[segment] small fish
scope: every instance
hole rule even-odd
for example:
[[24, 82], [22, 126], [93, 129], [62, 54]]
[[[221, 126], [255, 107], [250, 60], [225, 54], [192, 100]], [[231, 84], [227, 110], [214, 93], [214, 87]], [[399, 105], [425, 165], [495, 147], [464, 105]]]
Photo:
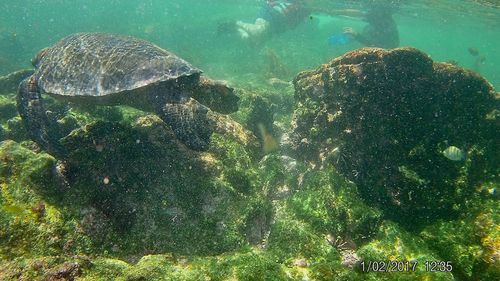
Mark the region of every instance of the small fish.
[[459, 148], [455, 146], [450, 146], [443, 151], [442, 150], [443, 155], [450, 160], [455, 161], [461, 161], [465, 160], [465, 153]]
[[497, 194], [497, 189], [494, 187], [488, 189], [488, 193], [493, 196], [496, 197], [498, 193]]
[[259, 132], [261, 136], [262, 144], [262, 146], [264, 154], [267, 154], [271, 152], [275, 151], [279, 149], [279, 145], [277, 140], [271, 135], [262, 123], [259, 123], [258, 126]]

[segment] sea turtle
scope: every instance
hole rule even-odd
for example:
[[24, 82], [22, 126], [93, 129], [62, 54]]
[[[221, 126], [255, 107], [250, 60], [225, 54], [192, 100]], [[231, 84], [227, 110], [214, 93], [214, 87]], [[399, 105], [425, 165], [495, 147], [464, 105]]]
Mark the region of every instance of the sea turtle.
[[[147, 41], [127, 36], [104, 33], [77, 33], [65, 37], [51, 47], [41, 50], [32, 61], [35, 72], [19, 84], [17, 103], [19, 112], [32, 139], [53, 155], [65, 154], [64, 149], [59, 143], [61, 136], [57, 123], [48, 118], [41, 99], [42, 92], [60, 100], [89, 105], [128, 105], [146, 111], [154, 112], [172, 128], [177, 138], [191, 149], [201, 151], [207, 149], [213, 129], [213, 121], [208, 117], [210, 109], [223, 113], [229, 113], [238, 110], [238, 97], [234, 94], [234, 90], [223, 82], [211, 80], [201, 76], [201, 71], [174, 54]], [[207, 106], [203, 105], [198, 101], [204, 102]]]

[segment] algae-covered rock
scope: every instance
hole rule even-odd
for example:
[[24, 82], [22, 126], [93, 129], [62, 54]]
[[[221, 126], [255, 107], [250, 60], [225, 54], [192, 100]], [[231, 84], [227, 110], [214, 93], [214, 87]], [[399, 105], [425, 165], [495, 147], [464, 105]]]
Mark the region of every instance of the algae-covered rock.
[[240, 90], [241, 101], [240, 104], [240, 110], [234, 114], [232, 116], [242, 124], [256, 136], [260, 144], [259, 150], [255, 152], [258, 158], [259, 158], [274, 151], [279, 150], [279, 140], [282, 134], [289, 128], [291, 112], [293, 111], [293, 91], [267, 91], [260, 89], [255, 89], [251, 91], [247, 90]]
[[3, 264], [0, 268], [0, 280], [41, 280], [45, 281], [60, 280], [76, 280], [82, 275], [83, 271], [93, 267], [89, 257], [83, 256], [57, 256], [53, 257], [49, 256], [42, 256], [37, 258], [27, 259], [17, 259]]
[[[358, 265], [357, 270], [366, 275], [376, 276], [375, 280], [455, 280], [453, 267], [454, 263], [450, 262], [441, 267], [433, 264], [432, 262], [438, 263], [443, 260], [433, 252], [429, 248], [422, 239], [407, 232], [395, 224], [387, 221], [380, 229], [379, 232], [374, 240], [360, 248], [357, 253], [362, 261]], [[389, 278], [385, 275], [391, 275]]]
[[[331, 280], [340, 278], [352, 271], [352, 267], [357, 260], [347, 260], [351, 257], [355, 259], [354, 254], [358, 248], [372, 239], [380, 224], [381, 212], [364, 204], [358, 195], [355, 186], [346, 182], [341, 176], [337, 174], [331, 165], [326, 166], [321, 170], [312, 170], [288, 157], [270, 154], [263, 159], [260, 164], [263, 187], [266, 195], [272, 202], [271, 222], [262, 240], [261, 247], [267, 250], [269, 255], [273, 256], [275, 260], [288, 266], [287, 273], [293, 278], [318, 278], [318, 280]], [[355, 278], [362, 280], [360, 276], [353, 273]]]
[[[160, 119], [153, 116], [140, 117], [133, 126], [124, 123], [96, 121], [69, 134], [63, 141], [70, 154], [64, 162], [59, 162], [47, 154], [34, 152], [12, 141], [2, 142], [1, 153], [2, 194], [0, 218], [2, 240], [0, 247], [2, 259], [9, 261], [15, 257], [27, 258], [40, 255], [58, 255], [62, 253], [102, 253], [107, 250], [114, 255], [134, 260], [145, 254], [169, 252], [188, 254], [220, 253], [246, 244], [245, 224], [250, 223], [247, 214], [259, 209], [260, 199], [254, 199], [256, 175], [251, 173], [252, 158], [246, 150], [255, 140], [236, 124], [228, 121], [222, 131], [232, 129], [234, 134], [216, 135], [210, 153], [198, 153], [187, 149], [175, 139], [173, 133]], [[241, 174], [238, 181], [231, 171]]]
[[[339, 172], [358, 185], [360, 193], [369, 204], [383, 207], [387, 216], [413, 226], [420, 222], [451, 216], [462, 209], [466, 200], [475, 190], [475, 186], [490, 178], [498, 172], [498, 144], [495, 140], [495, 134], [498, 130], [498, 121], [490, 113], [498, 109], [498, 100], [492, 86], [477, 74], [449, 64], [434, 62], [425, 54], [415, 49], [405, 48], [389, 50], [364, 48], [350, 52], [314, 70], [302, 72], [295, 77], [296, 105], [290, 147], [298, 158], [320, 166], [323, 162], [333, 163]], [[442, 151], [453, 145], [463, 154], [463, 160], [452, 159]]]
[[9, 139], [19, 141], [26, 140], [27, 138], [26, 130], [22, 124], [16, 108], [15, 94], [11, 93], [7, 94], [0, 95], [0, 140], [4, 140]]
[[[416, 166], [429, 155], [438, 164], [452, 172], [443, 176], [443, 194], [433, 195], [437, 199], [452, 200], [465, 210], [455, 220], [443, 219], [409, 230], [383, 218], [393, 210], [395, 219], [406, 211], [406, 205], [384, 204], [395, 198], [368, 193], [365, 180], [373, 178], [373, 158], [363, 158], [369, 154], [363, 145], [356, 156], [368, 161], [354, 163], [351, 152], [363, 141], [369, 142], [368, 135], [349, 138], [349, 127], [339, 138], [335, 132], [342, 124], [333, 121], [357, 122], [353, 115], [329, 114], [336, 102], [329, 101], [326, 89], [334, 90], [324, 70], [341, 69], [340, 65], [324, 66], [313, 79], [304, 74], [295, 82], [322, 96], [298, 88], [295, 131], [290, 135], [296, 154], [285, 155], [285, 150], [264, 151], [266, 133], [275, 138], [285, 131], [289, 120], [288, 109], [281, 106], [279, 94], [242, 96], [241, 109], [235, 116], [213, 115], [216, 124], [211, 146], [206, 152], [196, 152], [188, 149], [176, 139], [174, 133], [159, 117], [122, 107], [96, 107], [88, 113], [45, 99], [48, 107], [66, 135], [61, 142], [69, 152], [63, 162], [41, 151], [16, 128], [22, 124], [13, 110], [14, 98], [12, 94], [0, 97], [0, 107], [6, 105], [1, 120], [5, 138], [14, 139], [0, 143], [0, 280], [406, 280], [425, 279], [434, 280], [473, 279], [475, 275], [485, 280], [498, 280], [498, 209], [495, 178], [488, 176], [497, 159], [489, 157], [494, 145], [489, 142], [494, 134], [488, 129], [495, 119], [495, 113], [490, 114], [482, 124], [473, 134], [479, 140], [468, 148], [456, 143], [440, 141], [430, 154], [430, 141], [425, 141], [402, 156], [384, 148], [375, 154], [387, 153], [385, 160], [404, 161], [397, 171], [405, 181], [435, 192], [434, 182]], [[418, 262], [418, 268], [404, 272], [365, 273], [361, 267], [371, 261]], [[398, 60], [422, 58], [421, 54], [411, 50], [399, 51], [399, 58], [391, 62], [383, 50], [365, 52], [374, 61], [354, 63], [361, 69], [377, 68], [379, 55], [396, 66]], [[388, 110], [372, 96], [373, 106], [363, 105], [363, 111], [378, 107], [382, 124], [373, 121], [373, 125], [388, 126], [383, 132], [396, 133], [396, 127], [382, 110]], [[453, 268], [451, 272], [426, 272], [425, 261], [451, 261]], [[412, 199], [400, 201], [423, 214], [418, 204], [437, 203], [424, 196], [411, 193]], [[351, 178], [344, 167], [366, 163], [366, 173]], [[444, 197], [450, 194], [450, 185], [462, 187], [456, 193], [464, 192], [463, 201]], [[455, 69], [460, 74], [474, 82], [479, 78], [463, 70]], [[397, 82], [380, 78], [380, 90]], [[387, 180], [387, 173], [381, 171], [378, 186], [383, 187]], [[353, 111], [351, 96], [340, 100]], [[424, 68], [430, 66], [426, 56], [425, 60], [414, 65]], [[456, 155], [446, 156], [442, 152], [452, 145], [457, 149], [447, 149]], [[461, 159], [460, 151], [467, 153], [465, 160], [455, 161], [448, 158]], [[206, 98], [215, 103], [219, 103], [207, 92]], [[423, 71], [410, 70], [416, 78]], [[379, 136], [368, 130], [369, 137]], [[379, 205], [373, 200], [386, 199]], [[368, 144], [372, 150], [380, 147]]]
[[439, 221], [423, 229], [420, 235], [430, 248], [440, 255], [441, 260], [450, 261], [453, 265], [453, 273], [457, 276], [464, 280], [496, 280], [500, 278], [500, 216], [498, 210], [500, 207], [499, 201], [494, 198], [474, 198], [469, 213], [464, 214], [454, 221]]
[[14, 93], [17, 92], [20, 82], [24, 79], [32, 75], [34, 71], [35, 70], [29, 69], [25, 69], [27, 70], [21, 70], [17, 71], [5, 76], [0, 77], [0, 94], [10, 93]]
[[[140, 118], [134, 127], [114, 122], [96, 122], [74, 131], [61, 142], [70, 153], [64, 165], [65, 174], [71, 187], [61, 197], [62, 205], [74, 205], [75, 216], [80, 217], [81, 227], [98, 245], [124, 255], [140, 255], [146, 253], [174, 252], [186, 254], [191, 253], [215, 253], [233, 248], [244, 242], [244, 237], [237, 231], [244, 221], [238, 221], [244, 214], [245, 207], [253, 201], [246, 198], [241, 190], [252, 190], [253, 180], [251, 175], [241, 175], [247, 180], [240, 182], [238, 187], [232, 185], [231, 179], [225, 179], [225, 173], [238, 165], [247, 170], [251, 162], [243, 147], [235, 141], [225, 140], [219, 142], [225, 146], [214, 149], [220, 156], [209, 153], [199, 153], [187, 149], [173, 137], [173, 132], [159, 119], [154, 116]], [[239, 151], [238, 159], [234, 159], [231, 167], [226, 167], [225, 158], [221, 151], [229, 151], [234, 149]], [[217, 137], [213, 137], [215, 146], [219, 144]]]
[[[257, 165], [242, 144], [225, 136], [215, 135], [211, 151], [202, 153], [187, 150], [171, 136], [172, 132], [155, 116], [140, 117], [134, 126], [112, 122], [94, 122], [70, 134], [62, 143], [72, 152], [65, 162], [58, 162], [47, 154], [34, 152], [12, 141], [4, 142], [4, 167], [2, 174], [9, 185], [8, 194], [24, 191], [8, 203], [4, 194], [1, 222], [18, 221], [20, 216], [28, 221], [3, 227], [10, 242], [2, 245], [3, 276], [29, 276], [32, 280], [61, 276], [98, 280], [113, 278], [117, 280], [197, 280], [203, 276], [222, 279], [253, 280], [283, 280], [321, 275], [325, 278], [347, 274], [351, 269], [342, 265], [341, 243], [332, 243], [326, 237], [331, 234], [345, 240], [350, 239], [361, 245], [378, 226], [379, 212], [366, 206], [358, 199], [354, 187], [348, 185], [330, 168], [323, 172], [306, 171], [303, 166], [286, 157], [275, 155], [268, 156]], [[86, 265], [76, 265], [70, 255], [90, 254], [94, 257]], [[33, 260], [55, 260], [34, 268], [24, 266]], [[20, 205], [23, 200], [30, 204]]]
[[0, 198], [0, 259], [5, 260], [22, 257], [26, 258], [75, 252], [86, 253], [91, 242], [85, 236], [81, 236], [74, 221], [65, 217], [64, 210], [57, 207], [57, 201], [53, 200], [65, 187], [62, 183], [56, 169], [56, 160], [47, 154], [38, 154], [12, 141], [5, 141], [0, 143], [0, 182], [2, 190]]
[[18, 114], [15, 102], [15, 98], [14, 94], [9, 94], [5, 95], [1, 95], [0, 98], [0, 120], [2, 123], [14, 117]]

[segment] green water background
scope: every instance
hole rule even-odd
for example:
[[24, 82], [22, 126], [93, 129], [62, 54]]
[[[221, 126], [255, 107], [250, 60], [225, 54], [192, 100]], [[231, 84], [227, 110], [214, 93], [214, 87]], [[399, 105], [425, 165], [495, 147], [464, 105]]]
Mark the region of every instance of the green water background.
[[[266, 81], [276, 75], [269, 71], [270, 50], [286, 68], [286, 72], [281, 79], [291, 80], [298, 71], [312, 68], [361, 45], [356, 43], [335, 47], [328, 44], [328, 37], [348, 26], [360, 29], [366, 24], [360, 19], [316, 13], [297, 28], [275, 36], [264, 44], [256, 45], [241, 41], [235, 36], [217, 34], [218, 24], [235, 20], [254, 21], [263, 1], [249, 0], [232, 1], [228, 0], [183, 0], [162, 1], [158, 0], [137, 1], [61, 0], [0, 0], [0, 75], [30, 66], [30, 60], [41, 48], [49, 46], [64, 36], [76, 32], [93, 31], [112, 32], [132, 35], [149, 40], [180, 55], [212, 77], [227, 80], [236, 84], [266, 85]], [[426, 52], [436, 61], [456, 61], [461, 66], [478, 71], [492, 83], [496, 89], [500, 89], [500, 51], [500, 9], [493, 6], [485, 6], [466, 1], [407, 1], [402, 4], [398, 13], [394, 16], [400, 30], [401, 46], [414, 46]], [[314, 3], [325, 8], [357, 6], [359, 1], [323, 1]], [[486, 60], [478, 68], [475, 63], [476, 58], [469, 53], [468, 47], [476, 48]]]

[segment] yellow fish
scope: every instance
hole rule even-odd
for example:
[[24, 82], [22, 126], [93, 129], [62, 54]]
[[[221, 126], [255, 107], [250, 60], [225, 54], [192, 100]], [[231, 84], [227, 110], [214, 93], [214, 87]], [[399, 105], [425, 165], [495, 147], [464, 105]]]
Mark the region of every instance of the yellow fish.
[[259, 123], [258, 126], [259, 132], [261, 136], [262, 144], [263, 142], [262, 146], [264, 154], [267, 154], [271, 152], [276, 151], [279, 147], [278, 141], [271, 135], [262, 123]]

